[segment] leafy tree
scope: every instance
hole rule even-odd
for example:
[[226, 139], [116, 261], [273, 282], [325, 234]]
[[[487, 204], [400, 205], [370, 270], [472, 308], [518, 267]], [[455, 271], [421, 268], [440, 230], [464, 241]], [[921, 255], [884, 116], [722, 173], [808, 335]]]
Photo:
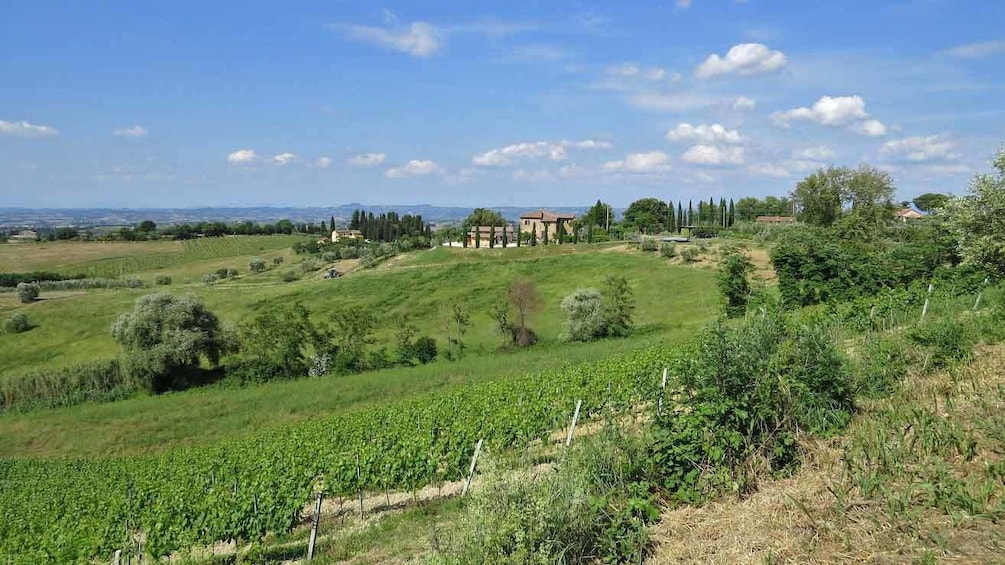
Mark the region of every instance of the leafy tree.
[[609, 275], [605, 280], [602, 292], [604, 317], [607, 336], [624, 336], [629, 334], [633, 328], [632, 316], [636, 306], [633, 293], [625, 277]]
[[418, 328], [414, 324], [410, 323], [409, 318], [406, 314], [399, 319], [397, 324], [398, 330], [396, 336], [396, 353], [398, 358], [398, 362], [407, 365], [412, 365], [416, 355], [415, 348], [415, 337], [418, 332]]
[[465, 347], [463, 339], [469, 325], [471, 325], [470, 316], [464, 307], [458, 303], [454, 303], [452, 308], [445, 321], [444, 328], [444, 333], [447, 340], [447, 357], [451, 360], [456, 360], [462, 358]]
[[717, 283], [720, 291], [726, 300], [726, 315], [731, 318], [741, 317], [745, 314], [751, 291], [748, 275], [755, 267], [748, 257], [738, 249], [728, 249], [721, 258], [719, 272], [717, 276]]
[[855, 170], [845, 167], [831, 167], [819, 169], [798, 183], [792, 194], [793, 199], [801, 208], [801, 219], [808, 224], [825, 227], [833, 225], [843, 214], [846, 207], [850, 210], [848, 215], [853, 217], [850, 223], [858, 229], [872, 229], [892, 218], [892, 198], [894, 191], [890, 175], [883, 171], [864, 165]]
[[[520, 347], [527, 347], [537, 342], [537, 336], [527, 325], [527, 317], [543, 308], [544, 302], [533, 283], [525, 279], [515, 279], [507, 291], [507, 303], [500, 304], [493, 310], [492, 315], [500, 332], [507, 339], [507, 344]], [[513, 323], [509, 321], [509, 310], [510, 306], [517, 312], [517, 322]]]
[[810, 225], [823, 226], [830, 226], [841, 216], [843, 186], [847, 179], [847, 168], [829, 167], [825, 169], [819, 169], [798, 183], [792, 194], [793, 198], [801, 208], [801, 219]]
[[624, 223], [644, 233], [658, 233], [664, 230], [669, 211], [667, 203], [655, 198], [644, 198], [631, 203], [624, 213], [623, 218]]
[[992, 164], [995, 170], [991, 173], [977, 175], [971, 180], [967, 196], [960, 198], [952, 198], [945, 204], [944, 211], [952, 231], [958, 239], [959, 251], [965, 262], [986, 270], [998, 278], [1005, 277], [1005, 146], [1002, 146]]
[[40, 288], [37, 283], [21, 282], [16, 286], [16, 291], [18, 298], [21, 303], [30, 303], [36, 300], [39, 296]]
[[155, 232], [157, 227], [156, 223], [150, 220], [145, 220], [136, 225], [136, 231], [145, 233], [149, 234]]
[[249, 270], [254, 273], [259, 273], [265, 271], [266, 267], [266, 264], [264, 260], [260, 258], [254, 258], [249, 263]]
[[414, 354], [416, 359], [422, 364], [427, 364], [435, 359], [438, 353], [436, 342], [434, 338], [428, 336], [424, 336], [417, 339], [414, 344]]
[[609, 224], [614, 222], [616, 218], [613, 207], [599, 200], [595, 204], [588, 209], [581, 219], [585, 226], [589, 227], [593, 225], [606, 228]]
[[264, 382], [277, 379], [290, 379], [307, 376], [311, 368], [309, 355], [311, 351], [319, 349], [321, 344], [321, 336], [309, 317], [309, 313], [301, 303], [294, 302], [265, 310], [248, 323], [241, 327], [240, 334], [243, 346], [242, 359], [227, 371], [242, 382]]
[[913, 200], [913, 204], [920, 210], [924, 212], [932, 212], [944, 206], [949, 201], [950, 197], [949, 195], [938, 193], [925, 193], [920, 195]]
[[171, 388], [190, 385], [203, 359], [216, 366], [221, 355], [231, 348], [216, 315], [211, 312], [196, 298], [165, 293], [146, 295], [138, 299], [132, 312], [121, 315], [112, 327], [112, 335], [122, 348], [124, 370], [151, 392], [162, 392]]
[[588, 341], [599, 338], [606, 334], [606, 326], [604, 316], [604, 304], [600, 290], [589, 288], [577, 290], [561, 300], [561, 307], [567, 316], [562, 332], [561, 339], [568, 341]]
[[462, 222], [462, 228], [466, 234], [474, 226], [504, 226], [506, 223], [505, 219], [497, 212], [486, 208], [477, 208]]

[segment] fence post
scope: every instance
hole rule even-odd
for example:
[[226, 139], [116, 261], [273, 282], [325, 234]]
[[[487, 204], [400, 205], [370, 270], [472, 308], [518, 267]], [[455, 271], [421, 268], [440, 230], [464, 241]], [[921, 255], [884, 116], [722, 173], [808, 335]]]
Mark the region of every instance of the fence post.
[[975, 301], [973, 309], [975, 311], [977, 310], [980, 304], [984, 290], [989, 282], [989, 278], [986, 278], [984, 281]]
[[318, 492], [317, 495], [314, 515], [312, 521], [312, 525], [308, 548], [307, 560], [312, 560], [315, 552], [315, 547], [322, 506], [323, 492]]
[[657, 413], [658, 415], [661, 414], [666, 384], [667, 384], [668, 372], [668, 368], [665, 367], [663, 370], [662, 377], [661, 390], [659, 395]]
[[570, 427], [565, 445], [566, 447], [570, 446], [573, 438], [575, 428], [578, 421], [579, 416], [582, 403], [581, 398], [577, 403], [573, 417], [573, 419]]
[[121, 555], [122, 551], [120, 550], [116, 550], [113, 555], [112, 561], [112, 565], [120, 565], [121, 563]]
[[929, 305], [930, 297], [933, 290], [933, 284], [929, 283], [928, 290], [926, 297], [921, 316], [921, 322], [925, 319]]
[[360, 519], [363, 520], [364, 518], [363, 495], [361, 478], [360, 457], [358, 453], [356, 455], [357, 485], [358, 483], [358, 494], [360, 513]]
[[479, 439], [476, 446], [469, 469], [469, 474], [462, 492], [462, 496], [465, 496], [469, 490], [473, 478], [473, 474], [475, 470], [478, 457], [483, 444], [483, 439]]

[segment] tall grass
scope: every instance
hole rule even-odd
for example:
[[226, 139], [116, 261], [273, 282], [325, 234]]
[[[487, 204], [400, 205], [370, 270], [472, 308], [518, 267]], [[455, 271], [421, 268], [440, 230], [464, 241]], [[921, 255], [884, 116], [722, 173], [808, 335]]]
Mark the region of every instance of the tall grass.
[[129, 398], [142, 388], [125, 374], [116, 360], [95, 362], [59, 369], [32, 372], [18, 377], [10, 377], [0, 381], [0, 413], [29, 411], [75, 405], [86, 402], [107, 402]]

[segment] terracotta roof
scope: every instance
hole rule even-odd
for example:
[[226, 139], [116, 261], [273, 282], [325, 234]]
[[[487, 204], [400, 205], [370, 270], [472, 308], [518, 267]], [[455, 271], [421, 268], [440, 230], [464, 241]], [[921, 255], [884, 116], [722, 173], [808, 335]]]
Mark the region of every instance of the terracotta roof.
[[559, 220], [574, 220], [576, 216], [574, 214], [562, 213], [554, 213], [543, 210], [545, 209], [540, 209], [539, 211], [528, 213], [521, 216], [520, 219], [534, 219], [545, 222], [555, 222]]
[[920, 218], [924, 215], [910, 208], [904, 208], [896, 211], [896, 218]]

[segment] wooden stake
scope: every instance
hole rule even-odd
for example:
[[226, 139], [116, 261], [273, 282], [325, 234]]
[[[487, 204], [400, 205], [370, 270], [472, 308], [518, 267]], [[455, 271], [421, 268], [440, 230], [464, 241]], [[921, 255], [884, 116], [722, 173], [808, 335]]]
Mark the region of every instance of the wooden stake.
[[121, 550], [116, 550], [113, 555], [112, 561], [112, 565], [120, 565], [121, 561]]
[[570, 428], [568, 434], [566, 444], [565, 442], [566, 447], [570, 446], [573, 438], [575, 428], [578, 421], [579, 416], [582, 403], [581, 398], [577, 403]]
[[661, 389], [658, 401], [658, 405], [657, 414], [661, 414], [663, 402], [665, 388], [667, 383], [668, 373], [668, 369], [664, 368], [662, 375]]
[[358, 494], [360, 513], [360, 519], [363, 520], [364, 518], [363, 498], [361, 476], [360, 460], [358, 452], [356, 455], [357, 480], [358, 486]]
[[478, 461], [478, 455], [481, 451], [481, 443], [484, 439], [478, 439], [478, 443], [474, 447], [474, 455], [471, 456], [471, 467], [467, 469], [467, 481], [464, 485], [464, 490], [459, 493], [461, 497], [467, 495], [467, 491], [471, 489], [471, 481], [474, 477], [474, 466]]
[[321, 514], [323, 495], [320, 491], [317, 496], [314, 515], [312, 521], [312, 527], [309, 542], [307, 558], [308, 560], [312, 560], [314, 556], [318, 528]]
[[930, 296], [933, 290], [933, 284], [929, 284], [925, 302], [923, 308], [921, 316], [921, 322], [925, 319], [929, 305]]
[[983, 283], [982, 287], [977, 296], [973, 309], [975, 311], [977, 310], [980, 304], [982, 297], [984, 289], [990, 281], [987, 277]]

